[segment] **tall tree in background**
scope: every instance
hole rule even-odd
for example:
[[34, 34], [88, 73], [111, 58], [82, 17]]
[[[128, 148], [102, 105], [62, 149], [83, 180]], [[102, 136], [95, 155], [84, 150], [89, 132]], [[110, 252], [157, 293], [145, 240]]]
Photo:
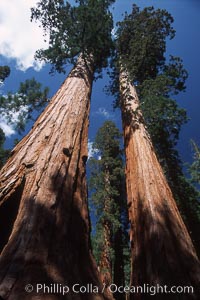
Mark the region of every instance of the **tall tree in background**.
[[[122, 151], [120, 148], [120, 143], [121, 135], [118, 129], [112, 121], [106, 121], [98, 131], [94, 142], [93, 147], [97, 152], [97, 158], [90, 158], [91, 174], [90, 185], [92, 192], [91, 201], [96, 213], [96, 230], [93, 239], [93, 244], [95, 256], [101, 273], [103, 282], [108, 286], [109, 284], [114, 283], [118, 286], [124, 286], [125, 280], [125, 272], [124, 268], [125, 264], [125, 252], [128, 247], [127, 242], [127, 220], [124, 183], [124, 172], [122, 156]], [[117, 299], [122, 296], [114, 294]]]
[[[152, 6], [140, 12], [138, 6], [134, 6], [131, 14], [125, 16], [125, 20], [119, 24], [117, 47], [119, 62], [119, 74], [121, 98], [120, 102], [122, 113], [126, 159], [126, 179], [129, 214], [131, 225], [132, 267], [131, 284], [138, 285], [149, 283], [154, 285], [158, 283], [170, 285], [193, 285], [195, 289], [194, 295], [181, 295], [183, 299], [197, 299], [200, 276], [200, 265], [188, 232], [179, 213], [165, 176], [156, 156], [150, 137], [147, 131], [136, 90], [134, 86], [143, 83], [147, 78], [155, 79], [160, 72], [166, 71], [164, 54], [166, 46], [165, 37], [174, 38], [174, 31], [171, 26], [173, 20], [170, 14], [163, 10], [154, 10]], [[179, 80], [175, 67], [171, 75], [172, 83], [178, 91], [183, 89], [184, 72]], [[149, 295], [131, 294], [131, 299], [146, 299]], [[175, 299], [175, 295], [167, 295], [168, 299]], [[158, 293], [155, 299], [164, 299]]]
[[[13, 149], [11, 157], [3, 168], [0, 175], [1, 183], [0, 209], [1, 223], [1, 231], [0, 282], [0, 296], [4, 299], [46, 299], [60, 299], [60, 294], [50, 294], [46, 297], [43, 292], [36, 295], [36, 291], [27, 295], [23, 289], [27, 283], [35, 284], [39, 282], [48, 283], [59, 283], [70, 286], [76, 283], [83, 285], [89, 283], [101, 287], [96, 265], [91, 254], [89, 235], [90, 230], [87, 201], [87, 192], [85, 178], [85, 165], [87, 156], [88, 119], [90, 104], [90, 97], [94, 73], [106, 65], [106, 59], [110, 52], [112, 42], [111, 38], [112, 18], [107, 7], [114, 1], [76, 1], [80, 4], [72, 8], [67, 1], [58, 0], [54, 1], [48, 1], [39, 1], [36, 8], [32, 10], [32, 17], [41, 22], [45, 30], [50, 36], [48, 49], [38, 51], [38, 57], [52, 63], [57, 71], [64, 71], [64, 64], [75, 61], [75, 66], [59, 90], [34, 125], [30, 133]], [[108, 297], [100, 291], [98, 293], [76, 294], [76, 299], [104, 299]], [[65, 295], [64, 299], [73, 299], [71, 288], [70, 292]]]

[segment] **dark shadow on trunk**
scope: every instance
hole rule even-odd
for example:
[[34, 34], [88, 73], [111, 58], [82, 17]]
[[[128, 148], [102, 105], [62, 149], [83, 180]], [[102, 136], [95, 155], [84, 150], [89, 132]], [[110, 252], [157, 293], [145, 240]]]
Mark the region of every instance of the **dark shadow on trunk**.
[[[120, 227], [116, 233], [114, 239], [114, 254], [115, 252], [114, 258], [115, 256], [114, 263], [114, 276], [113, 281], [118, 287], [123, 286], [125, 286], [124, 264], [123, 249], [123, 243], [122, 230]], [[116, 300], [120, 300], [125, 299], [123, 294], [118, 293], [114, 293], [116, 294], [114, 295]]]
[[[12, 236], [1, 255], [0, 264], [0, 297], [7, 300], [36, 299], [46, 299], [50, 300], [59, 299], [81, 299], [90, 300], [97, 299], [93, 292], [75, 294], [71, 291], [71, 287], [75, 284], [82, 286], [86, 286], [90, 284], [99, 288], [100, 294], [98, 299], [110, 299], [105, 294], [101, 294], [102, 286], [100, 282], [96, 264], [91, 253], [89, 233], [88, 218], [82, 212], [82, 208], [86, 203], [84, 199], [81, 206], [76, 195], [77, 190], [81, 189], [79, 181], [69, 176], [61, 177], [58, 172], [52, 179], [51, 191], [57, 195], [57, 200], [55, 205], [51, 206], [47, 203], [51, 200], [47, 198], [45, 203], [39, 205], [39, 199], [30, 198], [24, 199], [25, 207], [23, 220], [19, 222], [17, 229]], [[49, 287], [54, 284], [69, 286], [70, 292], [63, 296], [59, 293], [53, 292], [49, 294], [44, 292], [36, 293], [36, 287], [38, 283], [45, 284]], [[73, 181], [73, 192], [68, 194], [66, 191], [66, 180], [68, 183]], [[27, 284], [32, 284], [34, 288], [33, 292], [29, 294], [23, 290]], [[64, 188], [60, 187], [58, 193], [58, 182], [63, 184]], [[3, 212], [8, 215], [10, 207], [8, 204], [7, 210]], [[10, 289], [7, 288], [9, 279], [12, 279], [10, 283]], [[83, 180], [84, 174], [79, 177]], [[5, 225], [7, 225], [5, 215]], [[16, 207], [15, 217], [17, 212]], [[18, 203], [20, 200], [20, 193], [19, 198]]]
[[8, 241], [10, 235], [12, 231], [13, 227], [15, 221], [17, 216], [21, 198], [23, 191], [23, 190], [25, 182], [25, 179], [10, 197], [9, 199], [0, 205], [0, 254], [1, 252]]
[[[199, 283], [197, 274], [195, 272], [194, 266], [198, 266], [199, 262], [191, 254], [187, 249], [187, 245], [183, 238], [183, 236], [178, 227], [176, 221], [172, 216], [166, 200], [166, 205], [162, 207], [157, 207], [156, 214], [162, 222], [155, 218], [143, 207], [144, 199], [140, 199], [139, 205], [137, 207], [138, 215], [137, 232], [135, 232], [135, 238], [138, 242], [138, 254], [133, 259], [133, 274], [135, 274], [138, 280], [137, 284], [134, 283], [134, 275], [133, 278], [132, 285], [138, 285], [143, 287], [144, 285], [155, 286], [158, 284], [163, 287], [167, 285], [169, 291], [172, 286], [180, 287], [193, 286], [194, 290], [194, 294], [180, 293], [156, 293], [153, 296], [148, 293], [131, 294], [130, 299], [132, 300], [139, 299], [143, 300], [150, 299], [160, 300], [164, 299], [169, 300], [198, 300], [200, 296]], [[134, 239], [133, 241], [133, 250], [134, 248]], [[152, 293], [154, 292], [152, 287]]]

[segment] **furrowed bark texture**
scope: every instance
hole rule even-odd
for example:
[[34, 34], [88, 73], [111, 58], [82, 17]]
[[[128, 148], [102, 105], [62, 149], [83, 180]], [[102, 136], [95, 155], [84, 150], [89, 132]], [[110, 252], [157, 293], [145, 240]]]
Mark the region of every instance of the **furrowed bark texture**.
[[[60, 293], [36, 293], [36, 283], [43, 283], [47, 285], [57, 283], [70, 286], [77, 283], [85, 286], [89, 283], [101, 287], [96, 265], [91, 254], [89, 235], [89, 221], [87, 201], [87, 192], [85, 176], [85, 165], [87, 157], [88, 119], [93, 72], [89, 70], [83, 59], [79, 58], [77, 64], [47, 107], [38, 119], [30, 132], [14, 149], [11, 157], [2, 170], [0, 176], [1, 183], [0, 190], [0, 219], [1, 248], [3, 249], [0, 258], [0, 293], [1, 299], [17, 300], [28, 299], [96, 299], [107, 299], [103, 294], [88, 293], [84, 294], [75, 294], [70, 291], [64, 296]], [[25, 292], [25, 284], [32, 284], [35, 289], [32, 293]]]
[[[187, 285], [192, 285], [195, 289], [194, 294], [163, 294], [158, 294], [153, 298], [158, 299], [186, 299], [199, 299], [200, 269], [200, 265], [189, 235], [180, 215], [160, 165], [157, 159], [149, 136], [145, 127], [141, 111], [139, 109], [139, 102], [135, 88], [130, 84], [127, 74], [124, 70], [120, 76], [120, 83], [122, 106], [122, 113], [126, 159], [126, 177], [129, 217], [131, 225], [130, 234], [132, 257], [132, 264], [131, 285], [143, 285], [144, 283], [154, 285], [159, 284], [172, 286]], [[146, 299], [152, 296], [146, 294], [131, 294], [129, 299]]]
[[106, 220], [103, 226], [103, 236], [104, 244], [103, 249], [101, 254], [101, 258], [99, 264], [101, 274], [101, 278], [102, 282], [106, 285], [106, 287], [110, 285], [112, 282], [112, 269], [110, 253], [111, 249], [111, 233], [109, 221], [108, 223]]

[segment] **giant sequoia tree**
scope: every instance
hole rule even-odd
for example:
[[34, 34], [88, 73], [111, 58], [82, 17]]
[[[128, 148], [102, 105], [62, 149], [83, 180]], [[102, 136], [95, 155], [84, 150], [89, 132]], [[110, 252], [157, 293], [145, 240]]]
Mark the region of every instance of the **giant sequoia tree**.
[[[99, 287], [100, 283], [96, 266], [91, 254], [89, 237], [90, 233], [87, 200], [87, 192], [85, 178], [85, 165], [87, 157], [87, 137], [91, 90], [94, 73], [106, 65], [106, 59], [110, 52], [112, 19], [107, 7], [113, 1], [79, 1], [79, 6], [71, 7], [69, 3], [61, 0], [53, 1], [45, 1], [41, 0], [32, 11], [32, 19], [40, 20], [45, 30], [50, 36], [48, 49], [38, 51], [37, 56], [41, 59], [51, 62], [58, 71], [63, 71], [65, 63], [74, 61], [75, 65], [68, 77], [34, 125], [29, 134], [13, 149], [11, 157], [2, 170], [0, 176], [1, 183], [0, 192], [1, 240], [0, 273], [0, 295], [2, 299], [44, 299], [60, 299], [61, 295], [55, 293], [46, 295], [42, 292], [36, 296], [36, 290], [29, 294], [24, 291], [25, 284], [30, 283], [35, 287], [35, 283], [58, 283], [70, 286], [76, 283], [85, 285], [91, 283]], [[105, 293], [92, 293], [82, 294], [76, 294], [76, 299], [106, 299]], [[72, 290], [65, 295], [64, 299], [73, 299]]]
[[[171, 24], [173, 20], [169, 13], [163, 10], [155, 10], [151, 7], [140, 12], [138, 7], [134, 6], [131, 14], [125, 16], [125, 20], [119, 24], [117, 47], [120, 88], [121, 95], [120, 102], [122, 113], [126, 159], [126, 179], [129, 214], [131, 225], [132, 264], [131, 285], [138, 285], [149, 283], [154, 285], [158, 283], [170, 285], [193, 285], [195, 289], [194, 294], [181, 295], [182, 299], [198, 299], [198, 287], [200, 279], [200, 265], [189, 235], [179, 213], [174, 199], [156, 155], [146, 127], [136, 90], [135, 85], [139, 85], [147, 79], [155, 79], [157, 75], [166, 70], [164, 53], [166, 46], [166, 37], [173, 38], [174, 34]], [[170, 83], [176, 86], [178, 90], [183, 90], [183, 82], [176, 80], [178, 71], [174, 68]], [[131, 299], [147, 299], [148, 295], [131, 294]], [[176, 295], [163, 295], [156, 294], [156, 299], [162, 299], [166, 296], [169, 299], [176, 299]]]

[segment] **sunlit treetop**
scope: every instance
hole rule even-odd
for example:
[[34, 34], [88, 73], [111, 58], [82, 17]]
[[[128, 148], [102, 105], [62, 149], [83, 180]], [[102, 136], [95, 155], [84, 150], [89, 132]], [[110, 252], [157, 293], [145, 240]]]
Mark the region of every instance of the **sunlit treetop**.
[[123, 21], [118, 23], [117, 37], [116, 42], [117, 53], [121, 63], [126, 66], [129, 72], [131, 80], [139, 83], [148, 78], [155, 78], [161, 67], [165, 64], [166, 38], [173, 39], [175, 32], [172, 26], [173, 18], [166, 10], [156, 9], [156, 10], [152, 7], [147, 7], [140, 11], [139, 7], [134, 4], [131, 14], [126, 14]]
[[[108, 90], [110, 93], [116, 96], [116, 106], [120, 105], [119, 86], [119, 74], [122, 67], [128, 71], [130, 81], [137, 86], [137, 91], [141, 100], [140, 90], [146, 85], [146, 86], [159, 76], [158, 80], [155, 83], [159, 82], [159, 90], [161, 87], [161, 90], [156, 92], [166, 97], [173, 95], [185, 90], [185, 82], [188, 76], [187, 72], [183, 67], [183, 63], [180, 58], [172, 55], [166, 61], [166, 47], [167, 39], [172, 39], [175, 35], [175, 31], [172, 26], [173, 18], [166, 10], [160, 9], [155, 9], [152, 7], [147, 7], [142, 10], [134, 4], [131, 14], [126, 13], [123, 21], [117, 23], [118, 27], [117, 27], [115, 43], [116, 48], [115, 55], [113, 59], [114, 67], [111, 76], [112, 80]], [[156, 89], [158, 89], [158, 85], [156, 85]]]
[[109, 56], [113, 45], [111, 32], [113, 27], [112, 15], [109, 10], [109, 6], [116, 1], [96, 0], [77, 0], [75, 6], [72, 6], [68, 1], [58, 0], [40, 0], [35, 8], [32, 8], [32, 12], [31, 21], [36, 20], [40, 21], [44, 30], [44, 35], [49, 44], [47, 49], [37, 50], [36, 57], [41, 60], [45, 60], [53, 65], [53, 70], [57, 70], [59, 72], [65, 72], [65, 68], [66, 64], [75, 62], [81, 52], [86, 58], [87, 56], [93, 54], [95, 69], [97, 72], [107, 65], [107, 59]]

